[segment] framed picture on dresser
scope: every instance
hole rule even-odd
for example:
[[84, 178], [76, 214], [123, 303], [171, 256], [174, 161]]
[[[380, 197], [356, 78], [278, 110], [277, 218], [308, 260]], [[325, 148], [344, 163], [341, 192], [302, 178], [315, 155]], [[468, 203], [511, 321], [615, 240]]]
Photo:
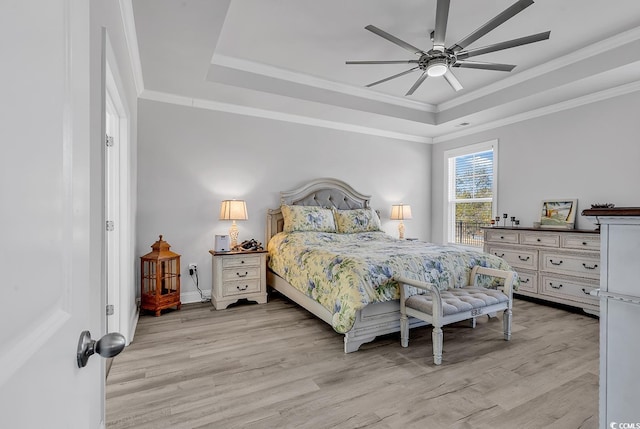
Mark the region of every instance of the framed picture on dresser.
[[544, 199], [542, 203], [540, 214], [540, 226], [543, 228], [573, 229], [575, 224], [575, 214], [577, 210], [577, 199]]

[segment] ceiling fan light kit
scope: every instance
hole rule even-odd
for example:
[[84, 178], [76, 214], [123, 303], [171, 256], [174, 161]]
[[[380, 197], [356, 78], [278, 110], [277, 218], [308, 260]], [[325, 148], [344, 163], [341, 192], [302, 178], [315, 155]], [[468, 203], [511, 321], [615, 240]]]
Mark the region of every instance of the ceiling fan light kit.
[[472, 57], [541, 41], [550, 38], [550, 31], [543, 32], [474, 49], [463, 50], [468, 46], [534, 3], [534, 0], [519, 0], [512, 5], [461, 40], [447, 48], [444, 44], [450, 4], [450, 0], [437, 0], [435, 29], [431, 34], [433, 45], [432, 50], [424, 51], [372, 25], [368, 25], [364, 28], [419, 57], [416, 59], [403, 60], [363, 61], [346, 61], [346, 64], [410, 64], [414, 66], [410, 69], [366, 85], [366, 87], [371, 87], [405, 75], [416, 70], [421, 71], [421, 75], [405, 95], [411, 95], [429, 77], [438, 77], [442, 76], [456, 92], [464, 88], [450, 69], [454, 67], [510, 72], [516, 65], [484, 62], [466, 60]]

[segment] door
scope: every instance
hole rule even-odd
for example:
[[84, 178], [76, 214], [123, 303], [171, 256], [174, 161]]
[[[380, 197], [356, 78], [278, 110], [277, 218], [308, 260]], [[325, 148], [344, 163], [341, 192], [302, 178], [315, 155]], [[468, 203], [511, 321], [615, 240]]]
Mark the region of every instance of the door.
[[99, 310], [104, 303], [102, 291], [103, 205], [101, 147], [91, 133], [90, 70], [90, 8], [87, 0], [11, 0], [0, 3], [0, 50], [3, 64], [0, 68], [0, 118], [2, 152], [0, 158], [0, 219], [2, 242], [0, 257], [3, 302], [0, 317], [0, 428], [74, 428], [91, 429], [103, 426], [104, 404], [104, 359], [93, 356], [85, 368], [78, 369], [76, 353], [79, 336], [83, 330], [90, 330], [95, 339], [104, 333], [104, 312]]

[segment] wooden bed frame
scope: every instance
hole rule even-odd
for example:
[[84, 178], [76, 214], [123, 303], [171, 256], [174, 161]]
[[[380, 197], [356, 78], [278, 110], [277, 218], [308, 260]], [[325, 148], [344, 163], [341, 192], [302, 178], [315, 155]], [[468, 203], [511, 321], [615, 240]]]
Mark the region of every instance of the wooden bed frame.
[[[341, 209], [368, 208], [371, 196], [360, 193], [344, 182], [334, 178], [320, 178], [312, 181], [294, 190], [281, 192], [281, 204], [330, 207]], [[348, 353], [357, 351], [362, 344], [372, 341], [378, 336], [400, 331], [400, 311], [399, 300], [370, 304], [357, 312], [355, 323], [351, 330], [344, 334], [344, 352]], [[267, 285], [292, 300], [330, 325], [332, 321], [332, 313], [315, 301], [301, 292], [275, 273], [267, 269]], [[266, 244], [277, 233], [283, 231], [284, 221], [280, 208], [267, 210]], [[409, 322], [410, 327], [425, 325], [427, 323], [411, 318]]]

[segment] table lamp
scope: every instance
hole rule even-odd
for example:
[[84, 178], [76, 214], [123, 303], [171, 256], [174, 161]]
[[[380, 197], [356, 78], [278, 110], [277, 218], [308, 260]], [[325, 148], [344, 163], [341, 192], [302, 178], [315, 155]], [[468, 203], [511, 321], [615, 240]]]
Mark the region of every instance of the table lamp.
[[399, 235], [399, 239], [404, 239], [404, 235], [405, 229], [404, 225], [402, 221], [406, 219], [412, 219], [411, 207], [408, 205], [400, 204], [396, 205], [392, 205], [390, 220], [399, 220], [400, 222], [398, 226]]
[[236, 224], [236, 220], [247, 220], [248, 218], [246, 204], [244, 200], [222, 200], [219, 219], [222, 220], [231, 220], [232, 222], [229, 232], [231, 242], [230, 245], [231, 251], [236, 246], [239, 232]]

